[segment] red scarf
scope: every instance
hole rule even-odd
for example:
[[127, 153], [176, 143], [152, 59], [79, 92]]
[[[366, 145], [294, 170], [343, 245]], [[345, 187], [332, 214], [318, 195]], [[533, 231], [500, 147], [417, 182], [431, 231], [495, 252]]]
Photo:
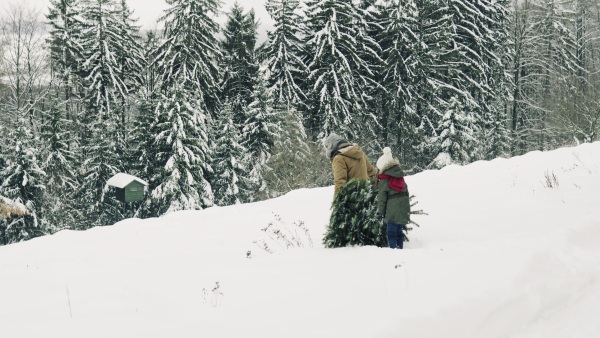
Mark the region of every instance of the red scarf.
[[389, 180], [388, 182], [388, 186], [392, 189], [399, 192], [403, 192], [404, 187], [405, 185], [405, 181], [403, 177], [400, 177], [400, 178], [384, 174], [379, 174], [378, 177], [381, 180]]

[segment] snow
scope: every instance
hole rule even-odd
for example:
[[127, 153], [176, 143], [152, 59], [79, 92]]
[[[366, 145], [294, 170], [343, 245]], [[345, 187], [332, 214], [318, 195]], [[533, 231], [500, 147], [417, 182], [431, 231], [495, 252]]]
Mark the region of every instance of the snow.
[[132, 182], [135, 181], [147, 186], [148, 184], [147, 182], [135, 176], [129, 174], [123, 173], [117, 173], [106, 182], [107, 185], [122, 189]]
[[[111, 226], [94, 228], [87, 231], [68, 231], [0, 248], [0, 323], [3, 337], [287, 337], [446, 337], [599, 337], [600, 287], [600, 213], [597, 192], [600, 188], [600, 142], [546, 152], [535, 152], [519, 157], [426, 171], [405, 179], [426, 215], [413, 217], [422, 226], [412, 231], [405, 250], [370, 247], [324, 249], [320, 243], [328, 220], [333, 187], [297, 190], [275, 199], [255, 203], [193, 211], [182, 211], [151, 219], [128, 219]], [[277, 228], [299, 240], [289, 249], [273, 233]], [[300, 225], [307, 227], [309, 239]]]
[[0, 221], [4, 218], [8, 218], [12, 215], [17, 215], [19, 216], [28, 214], [27, 209], [23, 204], [9, 199], [5, 197], [0, 195]]

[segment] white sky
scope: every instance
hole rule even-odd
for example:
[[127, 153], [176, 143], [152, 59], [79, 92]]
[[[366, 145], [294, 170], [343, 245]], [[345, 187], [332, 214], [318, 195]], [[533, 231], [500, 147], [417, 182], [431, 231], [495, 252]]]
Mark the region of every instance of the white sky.
[[[453, 166], [406, 177], [408, 187], [428, 216], [412, 216], [422, 227], [413, 229], [404, 250], [370, 247], [324, 249], [321, 244], [330, 213], [333, 187], [297, 190], [279, 198], [261, 202], [195, 211], [180, 211], [149, 220], [128, 219], [111, 226], [81, 231], [64, 231], [22, 243], [0, 247], [0, 323], [3, 337], [120, 338], [208, 337], [282, 338], [355, 338], [442, 337], [529, 338], [600, 337], [600, 210], [597, 203], [600, 184], [600, 142], [548, 152], [535, 152], [507, 160], [481, 161], [463, 167]], [[301, 245], [286, 248], [285, 242], [262, 230], [270, 223], [289, 238], [296, 237]], [[556, 188], [546, 187], [546, 177], [556, 176]], [[296, 225], [302, 221], [309, 235]], [[273, 253], [262, 250], [265, 243]]]
[[[130, 7], [134, 10], [135, 16], [139, 17], [139, 22], [143, 28], [149, 29], [154, 27], [156, 22], [161, 16], [164, 9], [169, 8], [164, 0], [127, 0]], [[272, 29], [272, 21], [264, 6], [267, 0], [238, 0], [238, 3], [247, 10], [254, 8], [257, 16], [261, 23], [258, 30], [260, 42], [266, 39], [266, 31]], [[0, 8], [5, 7], [4, 4], [13, 3], [23, 3], [31, 5], [41, 9], [45, 12], [49, 2], [48, 0], [1, 0]], [[228, 11], [237, 0], [222, 0], [222, 11]], [[224, 23], [224, 14], [221, 20]]]

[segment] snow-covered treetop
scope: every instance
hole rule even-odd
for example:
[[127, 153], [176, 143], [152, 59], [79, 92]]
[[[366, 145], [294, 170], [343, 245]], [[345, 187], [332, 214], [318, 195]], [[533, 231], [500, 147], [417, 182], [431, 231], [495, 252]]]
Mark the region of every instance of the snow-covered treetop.
[[147, 186], [148, 184], [147, 182], [135, 176], [129, 174], [123, 173], [118, 173], [112, 177], [107, 181], [107, 185], [122, 189], [132, 182], [135, 181]]

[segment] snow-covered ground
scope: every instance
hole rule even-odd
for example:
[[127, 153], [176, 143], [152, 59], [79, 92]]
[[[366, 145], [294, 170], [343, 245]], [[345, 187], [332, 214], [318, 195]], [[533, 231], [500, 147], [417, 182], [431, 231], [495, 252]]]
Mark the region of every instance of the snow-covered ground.
[[[298, 190], [276, 199], [251, 204], [174, 213], [158, 219], [133, 219], [83, 232], [65, 231], [50, 236], [0, 248], [0, 327], [2, 337], [114, 337], [276, 337], [391, 337], [485, 337], [600, 337], [600, 326], [597, 322], [600, 304], [600, 142], [543, 153], [539, 151], [515, 158], [476, 163], [463, 167], [454, 166], [406, 177], [411, 191], [429, 215], [414, 217], [423, 226], [412, 231], [405, 250], [370, 247], [324, 249], [320, 243], [327, 223], [333, 187]], [[298, 242], [288, 249], [282, 240], [268, 238], [272, 230], [293, 231]], [[302, 233], [301, 221], [310, 235]], [[271, 223], [270, 231], [260, 231]]]

